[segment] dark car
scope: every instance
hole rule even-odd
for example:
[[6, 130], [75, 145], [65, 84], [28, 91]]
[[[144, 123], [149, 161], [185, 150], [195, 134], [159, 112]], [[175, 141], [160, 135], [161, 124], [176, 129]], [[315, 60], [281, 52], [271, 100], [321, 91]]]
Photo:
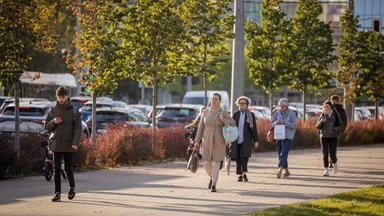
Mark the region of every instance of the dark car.
[[[48, 102], [46, 103], [51, 102], [48, 99], [42, 98], [19, 98], [19, 102], [21, 103], [26, 102]], [[2, 104], [0, 108], [0, 114], [2, 113], [6, 106], [7, 106], [15, 102], [15, 99], [12, 97], [8, 97], [10, 98], [5, 99]]]
[[71, 104], [76, 108], [79, 109], [84, 106], [85, 103], [89, 101], [92, 101], [92, 98], [88, 96], [79, 96], [77, 97], [73, 97], [69, 100], [71, 100]]
[[[99, 133], [104, 133], [105, 131], [105, 127], [111, 124], [122, 123], [136, 126], [141, 127], [149, 127], [150, 125], [148, 119], [142, 111], [137, 109], [125, 108], [100, 108], [96, 110], [96, 132]], [[92, 124], [92, 120], [90, 117], [86, 123], [89, 129], [90, 130], [91, 130]]]
[[[84, 106], [79, 109], [79, 111], [81, 115], [82, 120], [85, 122], [87, 122], [87, 121], [92, 114], [92, 101], [89, 101], [85, 103]], [[106, 102], [96, 101], [96, 108], [104, 108], [102, 107], [108, 108], [112, 108], [112, 106], [110, 102]]]
[[162, 128], [162, 127], [166, 127], [178, 125], [186, 125], [191, 123], [196, 117], [198, 112], [201, 105], [176, 104], [168, 104], [170, 105], [166, 105], [158, 106], [157, 109], [156, 115], [157, 127]]

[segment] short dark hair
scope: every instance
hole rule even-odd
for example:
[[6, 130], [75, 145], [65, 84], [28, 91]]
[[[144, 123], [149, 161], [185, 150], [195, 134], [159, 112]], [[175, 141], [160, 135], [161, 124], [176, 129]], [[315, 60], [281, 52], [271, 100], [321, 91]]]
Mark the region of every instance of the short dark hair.
[[339, 100], [339, 96], [337, 95], [332, 95], [330, 99], [333, 100]]
[[64, 96], [68, 95], [68, 89], [66, 87], [60, 86], [56, 91], [56, 95], [59, 96]]
[[213, 94], [212, 98], [214, 96], [218, 96], [220, 101], [221, 101], [221, 95], [218, 93], [213, 93]]

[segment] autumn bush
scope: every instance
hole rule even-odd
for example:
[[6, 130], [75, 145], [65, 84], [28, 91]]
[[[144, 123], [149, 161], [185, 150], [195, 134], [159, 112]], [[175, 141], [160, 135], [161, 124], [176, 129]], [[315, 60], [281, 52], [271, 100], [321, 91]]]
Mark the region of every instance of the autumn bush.
[[[187, 131], [182, 126], [157, 129], [157, 136], [156, 145], [152, 147], [152, 128], [143, 128], [120, 124], [106, 127], [106, 133], [97, 136], [97, 145], [93, 144], [90, 138], [82, 139], [81, 145], [75, 154], [74, 159], [75, 171], [101, 168], [105, 166], [132, 165], [144, 163], [149, 163], [182, 158], [186, 158], [186, 151], [189, 141], [184, 135]], [[10, 173], [14, 175], [29, 175], [33, 173], [41, 173], [45, 156], [44, 148], [41, 147], [41, 138], [32, 134], [21, 138], [21, 143], [20, 160], [14, 160], [11, 165]], [[347, 128], [341, 138], [340, 145], [344, 146], [365, 145], [375, 143], [384, 143], [384, 121], [375, 122], [371, 121], [350, 122]], [[309, 148], [320, 147], [319, 135], [315, 125], [317, 119], [310, 119], [304, 123], [298, 120], [297, 127], [292, 148]], [[271, 124], [270, 120], [262, 119], [258, 119], [257, 124], [259, 139], [259, 147], [256, 151], [271, 151], [275, 149], [274, 144], [267, 143], [266, 136], [267, 132], [271, 129]], [[6, 158], [8, 145], [0, 145], [0, 158]]]

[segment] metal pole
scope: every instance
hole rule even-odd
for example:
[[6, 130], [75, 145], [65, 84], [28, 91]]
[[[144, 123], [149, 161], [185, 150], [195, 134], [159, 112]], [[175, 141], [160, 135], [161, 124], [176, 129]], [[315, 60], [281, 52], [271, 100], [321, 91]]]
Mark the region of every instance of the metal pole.
[[244, 24], [245, 20], [244, 13], [244, 0], [235, 0], [234, 7], [234, 14], [236, 18], [234, 28], [235, 37], [233, 41], [232, 60], [232, 68], [231, 91], [231, 113], [233, 113], [235, 109], [235, 103], [236, 99], [244, 94], [244, 47], [245, 42], [244, 35]]

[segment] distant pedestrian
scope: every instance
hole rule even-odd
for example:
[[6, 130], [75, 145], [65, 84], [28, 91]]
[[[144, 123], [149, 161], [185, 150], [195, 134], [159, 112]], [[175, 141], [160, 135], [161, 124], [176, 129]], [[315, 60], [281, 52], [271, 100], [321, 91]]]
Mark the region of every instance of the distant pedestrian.
[[281, 125], [279, 124], [285, 125], [285, 140], [275, 140], [275, 144], [278, 155], [278, 165], [277, 178], [281, 178], [283, 169], [285, 170], [284, 177], [290, 177], [290, 172], [288, 168], [288, 156], [292, 142], [296, 129], [296, 116], [295, 112], [288, 107], [288, 99], [282, 97], [278, 103], [279, 108], [274, 113], [272, 117], [272, 127], [275, 127], [275, 125]]
[[[203, 113], [206, 108], [205, 106], [201, 106], [199, 110], [199, 112], [197, 116], [192, 123], [185, 126], [185, 129], [189, 130], [188, 136], [186, 136], [190, 139], [190, 143], [187, 148], [187, 161], [188, 161], [193, 151], [194, 147], [194, 140], [196, 136], [198, 128], [198, 126], [202, 117]], [[202, 142], [200, 140], [200, 149], [202, 149], [201, 146], [202, 146]], [[201, 153], [199, 151], [199, 153], [201, 157]]]
[[212, 102], [210, 107], [205, 110], [200, 121], [197, 134], [194, 142], [196, 147], [199, 147], [200, 140], [203, 139], [203, 146], [202, 144], [203, 152], [202, 158], [203, 160], [205, 169], [210, 178], [208, 188], [211, 189], [211, 192], [216, 192], [216, 188], [219, 175], [220, 165], [221, 161], [225, 160], [226, 148], [226, 143], [223, 136], [222, 131], [222, 125], [230, 125], [234, 126], [236, 123], [231, 117], [228, 112], [220, 107], [221, 95], [217, 93], [213, 93]]
[[55, 184], [55, 195], [52, 199], [53, 202], [61, 201], [61, 179], [60, 175], [61, 171], [61, 159], [64, 158], [65, 167], [70, 189], [68, 195], [68, 199], [72, 200], [75, 196], [75, 181], [72, 168], [73, 162], [73, 154], [78, 148], [82, 131], [81, 118], [77, 109], [72, 106], [68, 96], [68, 90], [64, 87], [59, 87], [56, 91], [56, 99], [57, 97], [56, 105], [50, 109], [45, 121], [45, 127], [50, 133], [49, 149], [54, 152], [55, 176], [54, 174]]
[[[346, 112], [342, 105], [339, 102], [339, 96], [337, 95], [332, 95], [330, 99], [331, 99], [332, 104], [339, 114], [343, 122], [343, 126], [342, 130], [339, 135], [337, 141], [337, 146], [341, 145], [340, 144], [340, 142], [341, 134], [345, 131], [347, 124], [347, 117]], [[333, 164], [331, 160], [330, 159], [330, 163], [329, 167], [332, 168], [333, 168]]]
[[239, 136], [237, 140], [231, 144], [231, 148], [230, 155], [231, 159], [236, 160], [236, 174], [240, 176], [238, 176], [238, 182], [248, 182], [247, 171], [248, 173], [248, 161], [251, 156], [252, 151], [252, 147], [257, 148], [258, 146], [258, 138], [256, 120], [254, 113], [248, 110], [250, 103], [250, 101], [247, 97], [243, 96], [237, 99], [236, 103], [238, 107], [238, 111], [235, 112], [232, 117], [236, 122], [237, 127], [239, 131]]
[[334, 106], [333, 106], [331, 101], [326, 100], [322, 106], [323, 112], [317, 121], [316, 126], [319, 131], [320, 137], [320, 141], [322, 149], [324, 166], [324, 171], [323, 176], [329, 176], [329, 169], [328, 171], [329, 164], [328, 159], [330, 155], [333, 166], [334, 175], [338, 172], [337, 157], [337, 139], [340, 133], [344, 129], [343, 123], [339, 114]]

